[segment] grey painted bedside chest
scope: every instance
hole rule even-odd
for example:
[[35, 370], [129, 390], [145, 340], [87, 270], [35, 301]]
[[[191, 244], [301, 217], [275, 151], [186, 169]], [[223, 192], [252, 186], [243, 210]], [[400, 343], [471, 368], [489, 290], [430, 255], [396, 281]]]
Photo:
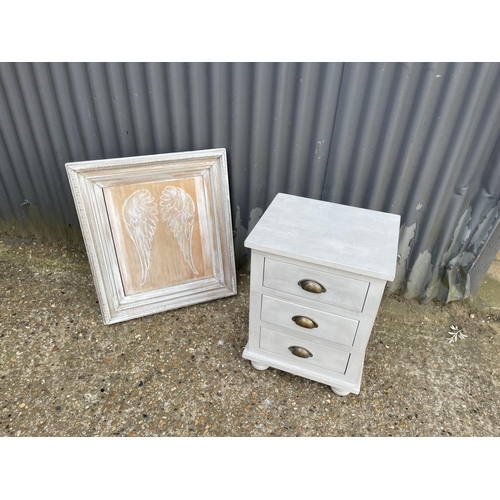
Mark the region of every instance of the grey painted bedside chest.
[[249, 339], [242, 356], [251, 361], [254, 368], [262, 370], [272, 367], [329, 385], [336, 394], [343, 396], [350, 393], [359, 394], [366, 347], [387, 281], [393, 281], [395, 274], [399, 234], [400, 216], [279, 193], [245, 241], [245, 246], [251, 249]]

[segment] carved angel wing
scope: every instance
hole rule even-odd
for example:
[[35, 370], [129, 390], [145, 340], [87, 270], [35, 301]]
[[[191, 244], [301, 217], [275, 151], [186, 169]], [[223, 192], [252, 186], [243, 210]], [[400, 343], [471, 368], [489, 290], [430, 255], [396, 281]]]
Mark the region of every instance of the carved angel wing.
[[140, 287], [144, 284], [149, 272], [152, 242], [156, 228], [157, 216], [158, 212], [156, 203], [150, 192], [146, 189], [140, 189], [131, 194], [125, 201], [122, 208], [123, 219], [128, 233], [134, 244], [138, 254], [141, 268], [141, 280]]
[[192, 254], [192, 235], [193, 231], [195, 206], [193, 200], [189, 194], [181, 188], [174, 186], [168, 186], [163, 189], [161, 197], [161, 215], [162, 219], [172, 231], [183, 254], [185, 260], [195, 274], [199, 274], [194, 265]]

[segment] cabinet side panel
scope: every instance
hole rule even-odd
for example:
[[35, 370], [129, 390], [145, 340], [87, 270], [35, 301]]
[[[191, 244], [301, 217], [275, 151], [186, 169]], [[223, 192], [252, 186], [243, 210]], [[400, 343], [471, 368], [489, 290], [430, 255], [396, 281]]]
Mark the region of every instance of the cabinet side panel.
[[260, 291], [262, 284], [264, 272], [264, 257], [258, 252], [252, 250], [251, 257], [250, 280], [250, 294], [249, 317], [249, 333], [248, 348], [254, 350], [259, 349], [260, 323], [261, 307], [262, 295]]

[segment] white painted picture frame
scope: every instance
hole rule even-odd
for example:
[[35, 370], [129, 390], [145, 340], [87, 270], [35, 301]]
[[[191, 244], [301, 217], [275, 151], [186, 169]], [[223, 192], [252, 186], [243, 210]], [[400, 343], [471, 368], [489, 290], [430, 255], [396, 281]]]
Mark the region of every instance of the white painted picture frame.
[[226, 153], [225, 148], [209, 150], [68, 163], [66, 169], [91, 267], [104, 324], [111, 324], [165, 311], [234, 295], [237, 291]]

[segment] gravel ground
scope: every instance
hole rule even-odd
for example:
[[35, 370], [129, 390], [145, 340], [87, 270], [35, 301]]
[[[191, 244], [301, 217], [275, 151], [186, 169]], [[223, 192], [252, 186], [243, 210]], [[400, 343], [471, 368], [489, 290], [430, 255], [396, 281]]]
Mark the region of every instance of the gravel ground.
[[[336, 397], [327, 386], [272, 369], [259, 373], [241, 355], [247, 340], [249, 276], [240, 271], [237, 296], [113, 325], [103, 325], [86, 253], [80, 247], [6, 238], [0, 244], [0, 275], [3, 289], [0, 313], [0, 436], [498, 436], [500, 432], [500, 398], [498, 388], [500, 380], [500, 322], [491, 309], [468, 302], [422, 304], [396, 296], [385, 296], [368, 346], [360, 396]], [[454, 343], [447, 342], [451, 325], [457, 325], [468, 336]]]

